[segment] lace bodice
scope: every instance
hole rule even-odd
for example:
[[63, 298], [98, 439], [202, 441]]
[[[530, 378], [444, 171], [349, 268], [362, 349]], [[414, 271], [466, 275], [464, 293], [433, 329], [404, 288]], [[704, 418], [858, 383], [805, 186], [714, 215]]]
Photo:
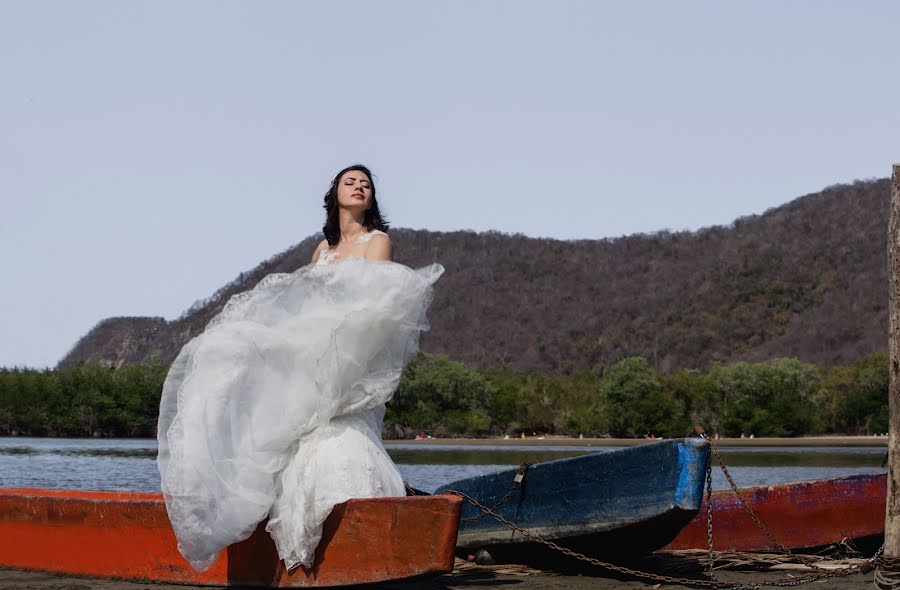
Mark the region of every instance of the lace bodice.
[[[333, 247], [329, 247], [321, 252], [316, 263], [318, 265], [330, 264], [338, 261], [342, 259], [341, 254]], [[386, 233], [379, 230], [373, 230], [358, 237], [352, 241], [352, 245], [358, 245], [367, 244], [376, 235], [387, 235]]]

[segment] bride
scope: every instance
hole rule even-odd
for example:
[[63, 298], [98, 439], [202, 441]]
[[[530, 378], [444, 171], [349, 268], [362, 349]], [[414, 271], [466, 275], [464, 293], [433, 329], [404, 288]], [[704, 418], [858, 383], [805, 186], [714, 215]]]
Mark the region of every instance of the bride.
[[158, 431], [161, 487], [181, 554], [200, 572], [208, 568], [224, 547], [248, 537], [268, 515], [267, 529], [287, 567], [311, 566], [324, 522], [334, 505], [351, 498], [405, 495], [404, 482], [380, 441], [385, 406], [398, 386], [402, 369], [417, 350], [419, 334], [428, 328], [425, 313], [432, 296], [432, 285], [444, 270], [438, 264], [415, 271], [391, 261], [391, 244], [375, 196], [371, 172], [358, 164], [336, 174], [324, 199], [327, 215], [323, 240], [316, 249], [311, 264], [289, 273], [267, 275], [254, 289], [234, 296], [199, 336], [186, 344], [172, 365], [162, 391]]

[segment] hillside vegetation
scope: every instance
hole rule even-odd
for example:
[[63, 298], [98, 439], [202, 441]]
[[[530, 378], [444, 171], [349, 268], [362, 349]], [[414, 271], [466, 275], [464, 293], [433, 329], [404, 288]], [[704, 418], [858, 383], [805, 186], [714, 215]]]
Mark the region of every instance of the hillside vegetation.
[[[414, 267], [436, 261], [446, 266], [429, 315], [433, 329], [422, 339], [422, 349], [482, 371], [537, 372], [558, 375], [590, 374], [599, 377], [622, 360], [641, 356], [656, 373], [667, 375], [683, 369], [708, 369], [714, 365], [790, 357], [822, 367], [849, 366], [865, 356], [887, 348], [887, 224], [890, 195], [887, 179], [831, 187], [761, 214], [695, 232], [663, 232], [600, 240], [562, 241], [496, 233], [391, 231], [397, 261]], [[59, 365], [63, 368], [90, 361], [116, 366], [127, 363], [170, 362], [184, 343], [200, 332], [232, 294], [247, 290], [270, 272], [291, 272], [308, 262], [319, 236], [313, 236], [242, 274], [172, 322], [159, 318], [111, 318], [103, 321], [81, 339]]]
[[[531, 372], [477, 371], [441, 356], [420, 354], [406, 369], [385, 417], [384, 435], [389, 438], [409, 438], [423, 432], [439, 436], [474, 436], [529, 433], [627, 437], [648, 435], [682, 436], [696, 424], [723, 435], [794, 436], [825, 433], [874, 434], [888, 430], [888, 355], [883, 352], [868, 356], [847, 367], [821, 368], [792, 359], [714, 366], [707, 372], [685, 369], [668, 375], [658, 374], [643, 357], [630, 357], [611, 366], [602, 377], [591, 373], [564, 375]], [[0, 435], [55, 436], [156, 436], [159, 401], [167, 366], [155, 363], [108, 368], [93, 362], [56, 370], [0, 369]]]

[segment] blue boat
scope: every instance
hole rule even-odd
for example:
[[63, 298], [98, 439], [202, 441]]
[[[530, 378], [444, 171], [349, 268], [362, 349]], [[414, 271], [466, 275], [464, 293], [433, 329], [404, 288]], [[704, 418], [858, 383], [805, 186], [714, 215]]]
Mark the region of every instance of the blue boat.
[[[698, 512], [702, 503], [710, 451], [708, 441], [696, 438], [655, 442], [613, 451], [595, 453], [532, 465], [528, 468], [518, 484], [513, 483], [518, 470], [514, 469], [456, 481], [441, 487], [435, 493], [462, 492], [533, 535], [592, 556], [625, 557], [648, 553], [667, 545]], [[545, 562], [553, 556], [544, 547], [464, 501], [457, 543], [457, 550], [468, 553], [485, 548], [496, 561]]]

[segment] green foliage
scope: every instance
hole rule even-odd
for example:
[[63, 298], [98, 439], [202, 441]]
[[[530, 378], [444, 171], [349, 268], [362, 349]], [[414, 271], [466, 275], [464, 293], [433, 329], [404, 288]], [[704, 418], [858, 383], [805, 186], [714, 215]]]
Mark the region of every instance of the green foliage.
[[889, 361], [887, 352], [878, 352], [865, 357], [849, 367], [838, 367], [831, 370], [822, 384], [818, 398], [820, 402], [820, 412], [827, 431], [864, 435], [888, 432], [888, 419]]
[[711, 432], [722, 431], [721, 412], [722, 404], [713, 382], [711, 375], [694, 369], [685, 369], [670, 375], [666, 380], [666, 387], [678, 401], [682, 403], [688, 425], [699, 425]]
[[160, 396], [167, 368], [161, 364], [127, 365], [115, 370], [91, 363], [58, 370], [13, 369], [0, 369], [0, 435], [65, 436], [115, 436], [120, 437], [143, 436], [155, 436]]
[[469, 369], [461, 363], [451, 361], [447, 358], [420, 353], [404, 372], [401, 382], [385, 415], [385, 429], [386, 433], [413, 431], [433, 431], [442, 435], [452, 434], [475, 435], [486, 433], [490, 429], [491, 419], [487, 411], [494, 395], [493, 386], [480, 374]]
[[719, 418], [718, 431], [730, 436], [753, 433], [758, 436], [797, 436], [803, 434], [815, 434], [821, 432], [821, 420], [813, 400], [821, 379], [820, 371], [816, 366], [803, 363], [795, 359], [778, 359], [763, 363], [739, 363], [727, 366], [715, 366], [710, 372], [712, 394]]
[[494, 372], [487, 376], [495, 388], [494, 400], [489, 409], [496, 425], [495, 431], [513, 435], [538, 432], [545, 433], [598, 436], [608, 431], [603, 410], [603, 401], [600, 391], [600, 380], [593, 375], [584, 373], [568, 376], [561, 376], [537, 373]]
[[[386, 432], [393, 436], [407, 436], [414, 431], [442, 435], [543, 433], [576, 436], [684, 436], [694, 424], [727, 436], [795, 436], [828, 433], [867, 434], [886, 430], [888, 366], [886, 353], [868, 356], [850, 367], [828, 371], [795, 359], [778, 359], [762, 363], [743, 363], [713, 366], [708, 372], [685, 370], [662, 376], [642, 357], [629, 357], [610, 367], [601, 378], [592, 374], [556, 375], [544, 373], [498, 371], [482, 374], [443, 358], [423, 355], [408, 368], [394, 401], [388, 407]], [[481, 420], [468, 422], [459, 418], [473, 411]]]
[[602, 390], [606, 400], [606, 408], [611, 435], [618, 437], [629, 437], [649, 434], [669, 436], [683, 435], [689, 426], [685, 417], [683, 403], [664, 387], [663, 381], [645, 359], [638, 357], [632, 357], [619, 362], [610, 369], [603, 380]]
[[[707, 372], [686, 369], [662, 376], [642, 357], [628, 357], [609, 368], [602, 377], [591, 373], [557, 374], [507, 371], [479, 372], [441, 356], [421, 354], [407, 367], [385, 417], [385, 434], [389, 437], [407, 437], [422, 432], [440, 436], [471, 436], [534, 433], [580, 436], [683, 436], [694, 423], [724, 435], [795, 436], [823, 433], [872, 434], [888, 430], [888, 355], [883, 352], [870, 355], [847, 367], [824, 369], [793, 359], [714, 366]], [[167, 369], [161, 362], [110, 368], [95, 364], [82, 364], [58, 370], [0, 369], [0, 435], [63, 436], [155, 436], [160, 396]]]

